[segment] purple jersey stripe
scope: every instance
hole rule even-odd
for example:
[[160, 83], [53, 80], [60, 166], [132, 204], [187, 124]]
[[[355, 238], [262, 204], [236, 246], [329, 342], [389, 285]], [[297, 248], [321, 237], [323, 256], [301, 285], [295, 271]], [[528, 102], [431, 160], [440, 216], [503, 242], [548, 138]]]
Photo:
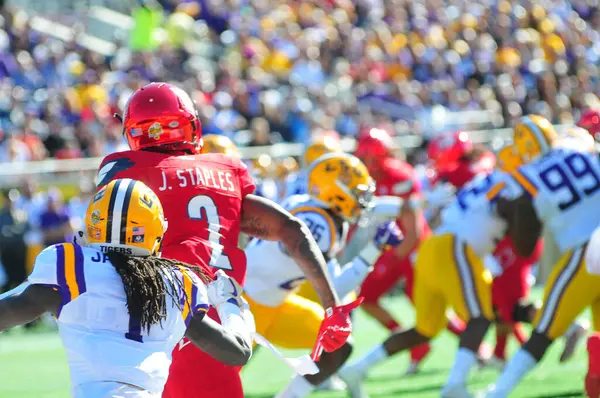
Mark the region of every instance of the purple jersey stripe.
[[64, 247], [62, 244], [56, 246], [57, 256], [56, 266], [57, 272], [57, 284], [62, 297], [62, 302], [57, 312], [56, 317], [59, 317], [63, 307], [65, 305], [71, 300], [71, 293], [66, 281], [65, 270], [65, 256]]
[[80, 295], [86, 292], [86, 284], [84, 270], [84, 258], [81, 246], [74, 244], [73, 247], [74, 247], [75, 275]]
[[65, 252], [63, 244], [56, 246], [57, 254], [57, 283], [63, 290], [69, 294], [69, 298], [70, 300], [71, 293], [69, 288], [67, 284], [65, 273]]
[[192, 297], [188, 299], [192, 300], [191, 301], [191, 307], [192, 309], [196, 308], [197, 305], [197, 301], [198, 289], [196, 285], [192, 279]]

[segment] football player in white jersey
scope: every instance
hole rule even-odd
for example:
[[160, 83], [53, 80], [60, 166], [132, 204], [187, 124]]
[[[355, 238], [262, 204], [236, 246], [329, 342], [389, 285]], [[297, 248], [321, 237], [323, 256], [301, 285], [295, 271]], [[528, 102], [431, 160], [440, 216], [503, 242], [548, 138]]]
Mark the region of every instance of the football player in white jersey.
[[[72, 396], [77, 398], [140, 397], [160, 397], [169, 371], [172, 350], [184, 336], [216, 358], [231, 365], [244, 365], [251, 356], [251, 314], [241, 308], [241, 289], [229, 278], [223, 275], [209, 285], [211, 279], [190, 266], [159, 257], [162, 238], [167, 226], [161, 204], [154, 192], [141, 182], [124, 179], [112, 181], [94, 195], [85, 217], [86, 233], [80, 233], [76, 238], [82, 244], [66, 243], [49, 246], [37, 257], [32, 273], [23, 285], [3, 296], [0, 302], [0, 331], [33, 320], [47, 311], [55, 315], [69, 364], [72, 383]], [[222, 321], [222, 326], [204, 316], [211, 303], [216, 308]], [[115, 243], [108, 231], [119, 231], [122, 243]]]
[[[349, 227], [357, 223], [372, 206], [371, 198], [374, 192], [374, 183], [363, 163], [356, 156], [340, 153], [331, 153], [318, 158], [309, 168], [307, 174], [308, 195], [293, 195], [284, 201], [283, 206], [307, 225], [323, 253], [329, 260], [330, 270], [333, 283], [339, 296], [344, 297], [360, 285], [383, 250], [401, 243], [401, 232], [393, 221], [382, 224], [373, 240], [362, 249], [358, 256], [341, 268], [334, 258], [344, 247]], [[259, 240], [253, 240], [246, 250], [248, 261], [248, 274], [245, 286], [245, 294], [255, 318], [257, 332], [281, 347], [293, 349], [314, 347], [323, 317], [323, 310], [319, 304], [296, 294], [298, 285], [307, 279], [302, 271], [279, 243]], [[337, 371], [350, 354], [351, 346], [347, 344], [333, 353], [324, 353], [318, 362], [319, 374], [304, 377], [298, 376], [276, 397], [283, 398], [300, 398], [308, 395], [322, 382]], [[358, 305], [359, 301], [347, 305], [349, 310]]]
[[491, 289], [492, 275], [483, 259], [493, 251], [497, 243], [506, 233], [507, 223], [495, 210], [496, 199], [505, 186], [506, 174], [498, 170], [486, 175], [478, 176], [459, 191], [454, 200], [442, 211], [440, 227], [420, 245], [415, 264], [414, 301], [416, 312], [416, 326], [408, 330], [392, 334], [383, 344], [379, 344], [357, 361], [343, 368], [338, 375], [346, 382], [353, 397], [367, 397], [361, 385], [369, 369], [397, 353], [428, 342], [439, 334], [447, 325], [446, 310], [451, 306], [458, 316], [466, 322], [466, 329], [460, 336], [460, 345], [446, 385], [442, 390], [442, 396], [447, 397], [463, 396], [469, 372], [476, 364], [478, 350], [490, 324], [494, 318]]
[[591, 274], [586, 269], [585, 249], [595, 228], [600, 224], [600, 214], [597, 210], [600, 199], [600, 160], [597, 153], [592, 152], [584, 144], [578, 148], [570, 143], [557, 138], [541, 144], [538, 138], [546, 134], [532, 134], [515, 130], [515, 147], [524, 165], [512, 173], [506, 191], [508, 196], [498, 199], [498, 210], [514, 221], [509, 231], [515, 242], [517, 251], [522, 255], [530, 253], [544, 226], [552, 231], [561, 254], [546, 284], [542, 308], [538, 311], [534, 320], [534, 330], [530, 338], [511, 359], [488, 396], [493, 397], [507, 397], [521, 380], [541, 359], [552, 342], [566, 333], [572, 323], [583, 310], [591, 306], [595, 330], [600, 329], [600, 276]]

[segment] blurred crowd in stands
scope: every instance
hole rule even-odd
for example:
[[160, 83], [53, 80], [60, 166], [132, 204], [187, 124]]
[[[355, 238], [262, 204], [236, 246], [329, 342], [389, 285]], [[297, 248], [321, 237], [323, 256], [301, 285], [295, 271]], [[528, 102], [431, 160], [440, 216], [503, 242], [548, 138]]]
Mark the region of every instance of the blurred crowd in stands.
[[[493, 114], [492, 126], [511, 126], [522, 114], [538, 113], [557, 123], [573, 123], [582, 109], [598, 100], [600, 53], [600, 13], [594, 2], [583, 0], [480, 1], [408, 0], [164, 0], [159, 2], [149, 0], [131, 13], [135, 24], [128, 39], [120, 38], [115, 55], [105, 56], [39, 33], [24, 13], [3, 7], [0, 20], [0, 162], [99, 156], [126, 148], [118, 121], [111, 116], [122, 109], [132, 91], [149, 81], [175, 82], [193, 95], [202, 118], [204, 132], [229, 135], [240, 145], [264, 145], [282, 141], [305, 142], [316, 129], [334, 129], [344, 136], [356, 136], [365, 127], [382, 126], [394, 134], [431, 134], [451, 127], [434, 123], [440, 107], [448, 111], [485, 110]], [[156, 34], [164, 28], [162, 37]]]
[[95, 187], [90, 180], [83, 179], [73, 197], [68, 200], [64, 200], [62, 191], [55, 187], [40, 192], [35, 180], [26, 179], [20, 187], [11, 189], [3, 189], [0, 201], [0, 292], [8, 290], [23, 282], [31, 270], [35, 257], [43, 247], [72, 240], [73, 230], [82, 230], [82, 221]]

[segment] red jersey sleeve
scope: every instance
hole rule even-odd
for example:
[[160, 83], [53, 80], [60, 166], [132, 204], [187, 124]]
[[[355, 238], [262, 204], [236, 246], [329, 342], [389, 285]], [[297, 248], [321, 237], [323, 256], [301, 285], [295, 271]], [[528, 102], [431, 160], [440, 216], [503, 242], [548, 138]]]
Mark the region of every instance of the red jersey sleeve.
[[252, 177], [247, 167], [243, 161], [236, 159], [234, 163], [238, 170], [239, 181], [241, 190], [241, 194], [242, 198], [250, 194], [254, 193], [256, 187]]

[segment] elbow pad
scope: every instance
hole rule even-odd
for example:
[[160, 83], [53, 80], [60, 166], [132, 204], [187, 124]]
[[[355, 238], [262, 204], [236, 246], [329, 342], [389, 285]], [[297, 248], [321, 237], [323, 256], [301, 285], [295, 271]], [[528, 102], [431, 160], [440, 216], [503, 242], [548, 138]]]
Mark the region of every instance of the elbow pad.
[[252, 337], [255, 330], [254, 319], [249, 309], [243, 309], [234, 304], [229, 302], [226, 302], [218, 306], [217, 311], [223, 327], [228, 330], [242, 337], [249, 347], [252, 347], [253, 337]]

